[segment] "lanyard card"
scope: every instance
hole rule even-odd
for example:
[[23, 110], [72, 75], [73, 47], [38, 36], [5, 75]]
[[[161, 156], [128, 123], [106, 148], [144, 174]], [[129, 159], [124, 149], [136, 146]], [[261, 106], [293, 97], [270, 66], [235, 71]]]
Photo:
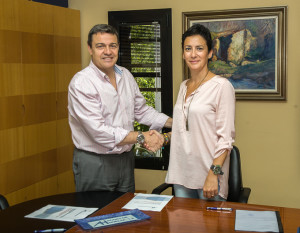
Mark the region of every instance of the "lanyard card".
[[133, 210], [125, 211], [111, 214], [103, 215], [81, 219], [75, 219], [75, 222], [79, 225], [85, 230], [91, 230], [101, 228], [109, 227], [123, 224], [132, 223], [149, 219], [151, 217], [145, 214], [141, 211], [137, 209]]

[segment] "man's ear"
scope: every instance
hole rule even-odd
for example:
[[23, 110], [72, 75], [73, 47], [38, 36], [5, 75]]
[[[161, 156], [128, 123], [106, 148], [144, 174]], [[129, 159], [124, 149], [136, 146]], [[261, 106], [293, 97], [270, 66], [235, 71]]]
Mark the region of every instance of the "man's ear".
[[88, 50], [90, 55], [92, 55], [92, 49], [88, 44]]

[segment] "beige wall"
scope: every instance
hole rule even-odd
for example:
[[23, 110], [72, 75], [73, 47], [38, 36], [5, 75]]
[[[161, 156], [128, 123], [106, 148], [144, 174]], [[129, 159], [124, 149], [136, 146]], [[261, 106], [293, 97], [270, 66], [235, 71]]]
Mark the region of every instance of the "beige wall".
[[[180, 42], [182, 31], [182, 12], [194, 11], [215, 10], [279, 6], [288, 5], [288, 31], [287, 36], [288, 62], [287, 71], [288, 75], [287, 92], [288, 101], [284, 102], [250, 101], [238, 101], [236, 105], [236, 144], [241, 150], [244, 184], [252, 188], [249, 203], [295, 207], [300, 208], [300, 148], [299, 140], [300, 129], [299, 125], [300, 113], [300, 95], [298, 89], [300, 85], [300, 74], [298, 58], [300, 53], [299, 39], [300, 35], [300, 13], [300, 0], [270, 0], [266, 1], [256, 0], [249, 1], [239, 0], [222, 0], [208, 1], [186, 0], [182, 1], [176, 0], [154, 0], [150, 1], [132, 0], [128, 1], [120, 0], [107, 1], [89, 0], [69, 0], [69, 7], [80, 10], [81, 14], [82, 58], [82, 63], [85, 67], [89, 61], [89, 56], [86, 49], [86, 43], [88, 31], [96, 23], [107, 23], [108, 11], [121, 10], [130, 10], [164, 8], [172, 8], [173, 40], [173, 76], [174, 100], [176, 99], [179, 85], [182, 80], [182, 66]], [[138, 189], [149, 191], [164, 180], [165, 172], [144, 170], [136, 170], [136, 185]]]

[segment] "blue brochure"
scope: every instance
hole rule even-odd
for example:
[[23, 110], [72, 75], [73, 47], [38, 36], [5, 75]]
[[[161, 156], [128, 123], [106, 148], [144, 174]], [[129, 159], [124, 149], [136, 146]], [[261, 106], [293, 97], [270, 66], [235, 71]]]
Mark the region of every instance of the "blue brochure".
[[123, 224], [132, 223], [149, 219], [151, 217], [145, 214], [141, 211], [137, 209], [133, 210], [125, 211], [116, 213], [98, 216], [86, 218], [84, 219], [75, 219], [75, 222], [79, 225], [85, 230], [91, 230], [101, 228], [109, 227]]

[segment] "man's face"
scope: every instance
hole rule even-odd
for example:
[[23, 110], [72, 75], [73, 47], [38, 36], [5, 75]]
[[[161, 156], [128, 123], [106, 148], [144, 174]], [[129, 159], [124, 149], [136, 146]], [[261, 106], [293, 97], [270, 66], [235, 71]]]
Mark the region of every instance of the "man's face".
[[92, 36], [92, 47], [88, 46], [88, 49], [90, 54], [92, 58], [93, 63], [102, 71], [107, 74], [107, 73], [112, 71], [115, 64], [116, 64], [118, 57], [119, 46], [117, 36], [112, 34], [106, 33], [97, 33]]

